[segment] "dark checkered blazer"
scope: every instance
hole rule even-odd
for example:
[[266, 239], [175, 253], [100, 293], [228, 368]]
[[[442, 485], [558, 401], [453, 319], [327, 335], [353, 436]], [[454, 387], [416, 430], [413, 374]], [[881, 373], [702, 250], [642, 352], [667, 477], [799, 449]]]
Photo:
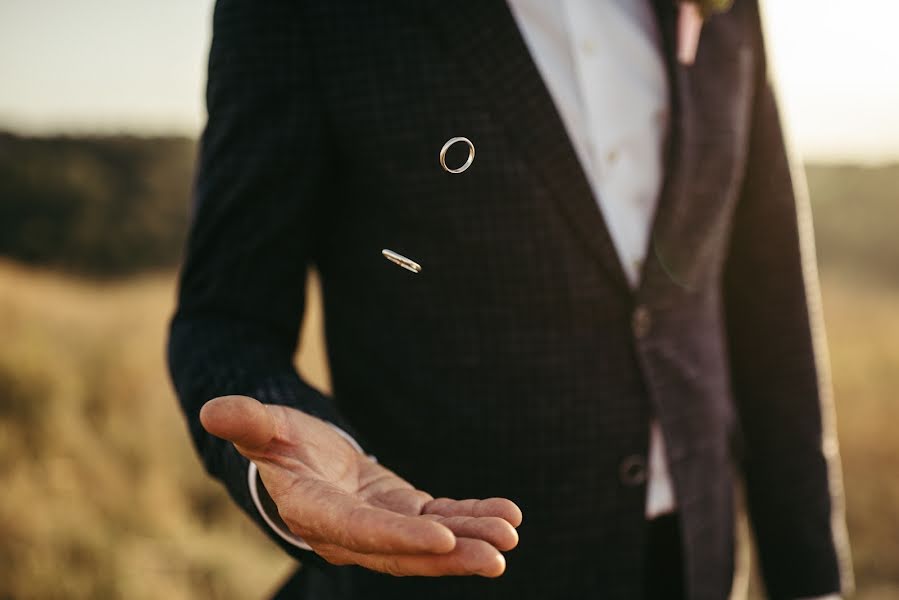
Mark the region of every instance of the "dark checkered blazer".
[[[571, 143], [505, 3], [500, 0], [381, 1], [219, 0], [215, 13], [207, 96], [209, 119], [202, 141], [193, 223], [169, 347], [171, 372], [195, 442], [206, 467], [260, 525], [247, 489], [247, 462], [229, 445], [204, 433], [197, 416], [202, 403], [221, 394], [244, 394], [297, 408], [349, 429], [384, 464], [434, 496], [511, 498], [524, 509], [520, 546], [508, 555], [508, 571], [502, 578], [391, 578], [351, 567], [334, 567], [296, 548], [286, 548], [303, 563], [307, 598], [640, 598], [645, 545], [645, 466], [650, 418], [657, 416], [664, 432], [683, 532], [689, 598], [724, 599], [732, 582], [735, 474], [743, 476], [767, 589], [774, 598], [812, 596], [839, 590], [841, 507], [831, 499], [838, 466], [829, 421], [811, 236], [804, 198], [798, 205], [766, 68], [756, 3], [738, 0], [731, 11], [706, 23], [694, 66], [679, 65], [674, 57], [674, 3], [659, 0], [656, 7], [667, 53], [673, 111], [666, 176], [640, 286], [631, 291]], [[333, 398], [305, 384], [293, 367], [308, 267], [317, 268], [323, 287]], [[462, 175], [448, 175], [437, 163], [441, 145], [452, 136], [468, 136], [478, 149], [473, 166]], [[384, 260], [380, 249], [390, 248], [423, 264], [417, 276]]]

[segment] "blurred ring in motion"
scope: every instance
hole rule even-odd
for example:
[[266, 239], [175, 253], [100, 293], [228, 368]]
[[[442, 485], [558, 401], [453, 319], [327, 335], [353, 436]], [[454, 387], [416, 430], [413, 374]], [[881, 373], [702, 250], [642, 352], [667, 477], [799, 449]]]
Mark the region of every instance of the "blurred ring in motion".
[[390, 261], [414, 273], [421, 273], [422, 268], [418, 263], [408, 258], [388, 249], [382, 249], [382, 255]]

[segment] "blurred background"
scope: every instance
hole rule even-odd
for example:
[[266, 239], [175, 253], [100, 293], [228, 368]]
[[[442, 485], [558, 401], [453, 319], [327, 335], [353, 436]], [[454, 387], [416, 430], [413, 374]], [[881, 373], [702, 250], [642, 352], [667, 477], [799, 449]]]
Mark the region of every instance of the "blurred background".
[[[292, 569], [292, 563], [233, 507], [220, 487], [207, 479], [192, 451], [163, 365], [164, 336], [174, 297], [174, 280], [187, 224], [193, 162], [204, 117], [202, 97], [213, 0], [79, 0], [0, 0], [0, 341], [0, 598], [262, 598]], [[767, 0], [765, 8], [770, 51], [796, 153], [805, 164], [814, 212], [847, 495], [847, 509], [860, 599], [899, 598], [899, 439], [894, 430], [899, 410], [899, 240], [899, 43], [894, 31], [899, 9], [894, 0]], [[319, 387], [329, 388], [314, 285], [299, 363], [302, 372]]]

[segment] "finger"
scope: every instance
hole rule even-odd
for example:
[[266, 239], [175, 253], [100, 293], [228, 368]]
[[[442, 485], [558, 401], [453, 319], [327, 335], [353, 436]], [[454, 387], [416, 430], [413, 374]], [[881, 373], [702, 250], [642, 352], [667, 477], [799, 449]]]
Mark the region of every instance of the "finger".
[[296, 532], [309, 542], [318, 541], [343, 547], [359, 553], [374, 554], [443, 554], [453, 550], [456, 543], [455, 535], [445, 526], [434, 520], [418, 516], [408, 516], [373, 506], [354, 497], [331, 488], [321, 495], [307, 489], [304, 494], [303, 507], [293, 515], [282, 513], [286, 520], [297, 524]]
[[[408, 489], [393, 489], [384, 493], [380, 493], [368, 498], [368, 502], [374, 506], [402, 514], [412, 516], [419, 516], [422, 512], [422, 508], [434, 498], [425, 492], [411, 488], [411, 485]], [[395, 485], [392, 481], [390, 485]]]
[[372, 570], [397, 576], [426, 576], [431, 577], [477, 575], [487, 577], [498, 577], [504, 572], [506, 564], [503, 555], [489, 544], [481, 540], [459, 538], [453, 552], [440, 555], [412, 555], [366, 554], [353, 552], [344, 548], [326, 545], [313, 547], [320, 555], [333, 564], [341, 565], [356, 564]]
[[428, 516], [438, 518], [438, 522], [449, 528], [458, 538], [467, 538], [483, 540], [501, 551], [509, 551], [518, 545], [519, 537], [515, 528], [504, 519], [497, 517], [442, 517], [435, 515]]
[[209, 401], [200, 409], [200, 420], [204, 428], [211, 434], [229, 441], [248, 450], [258, 450], [270, 442], [276, 431], [273, 417], [264, 405], [255, 399], [245, 396], [222, 396]]
[[479, 517], [498, 517], [505, 520], [514, 527], [518, 527], [522, 521], [522, 512], [516, 504], [506, 498], [492, 498], [481, 500], [474, 499], [460, 500], [455, 500], [447, 498], [438, 498], [429, 502], [423, 507], [422, 514], [436, 514], [448, 517], [462, 516]]

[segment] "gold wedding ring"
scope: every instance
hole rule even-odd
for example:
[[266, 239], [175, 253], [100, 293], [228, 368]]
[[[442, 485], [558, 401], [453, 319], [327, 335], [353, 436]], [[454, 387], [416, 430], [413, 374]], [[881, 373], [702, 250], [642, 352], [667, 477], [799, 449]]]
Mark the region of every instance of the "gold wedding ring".
[[390, 261], [397, 265], [406, 269], [414, 273], [420, 273], [422, 269], [421, 265], [410, 259], [388, 249], [382, 249], [382, 255]]
[[[462, 173], [470, 167], [474, 159], [475, 153], [475, 149], [473, 144], [467, 137], [453, 137], [444, 144], [440, 152], [439, 159], [441, 167], [449, 173], [455, 174]], [[448, 167], [445, 161], [446, 154], [450, 147], [458, 142], [463, 142], [468, 145], [469, 153], [467, 160], [461, 167], [455, 169]]]

